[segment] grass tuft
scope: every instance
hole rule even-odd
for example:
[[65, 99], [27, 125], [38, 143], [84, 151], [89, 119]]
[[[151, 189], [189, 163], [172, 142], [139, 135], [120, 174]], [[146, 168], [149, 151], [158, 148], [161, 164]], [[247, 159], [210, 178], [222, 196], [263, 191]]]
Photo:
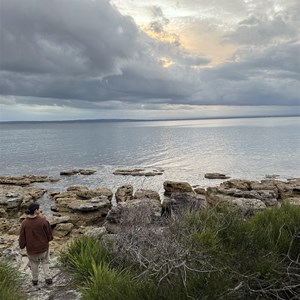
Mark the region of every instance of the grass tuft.
[[5, 260], [0, 260], [0, 299], [11, 300], [23, 300], [27, 299], [22, 295], [21, 287], [22, 279], [20, 272], [15, 268], [10, 265], [9, 262], [3, 261]]

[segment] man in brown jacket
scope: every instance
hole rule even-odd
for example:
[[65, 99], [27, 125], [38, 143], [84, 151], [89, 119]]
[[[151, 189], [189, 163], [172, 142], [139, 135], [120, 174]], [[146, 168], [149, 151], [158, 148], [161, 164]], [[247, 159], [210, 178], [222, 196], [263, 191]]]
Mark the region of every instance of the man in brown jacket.
[[49, 273], [49, 241], [53, 240], [52, 231], [51, 227], [49, 223], [46, 218], [42, 216], [40, 212], [38, 203], [30, 204], [26, 213], [28, 214], [27, 218], [22, 222], [20, 230], [19, 241], [19, 245], [22, 250], [26, 247], [27, 253], [32, 274], [32, 281], [33, 285], [38, 285], [38, 274], [39, 264], [41, 263], [43, 268], [45, 279], [46, 284], [52, 284], [52, 279]]

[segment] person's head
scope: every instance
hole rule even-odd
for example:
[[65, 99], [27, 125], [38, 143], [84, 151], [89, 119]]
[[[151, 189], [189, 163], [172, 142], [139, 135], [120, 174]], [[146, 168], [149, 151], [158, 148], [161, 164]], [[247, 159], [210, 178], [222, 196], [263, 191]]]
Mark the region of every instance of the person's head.
[[37, 203], [31, 203], [28, 207], [26, 213], [32, 215], [34, 215], [35, 214], [37, 210], [39, 210], [40, 205]]

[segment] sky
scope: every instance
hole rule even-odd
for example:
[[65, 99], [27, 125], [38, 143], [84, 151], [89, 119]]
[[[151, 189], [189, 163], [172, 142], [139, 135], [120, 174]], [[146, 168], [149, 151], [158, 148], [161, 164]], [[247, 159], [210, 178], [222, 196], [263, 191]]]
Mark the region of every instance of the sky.
[[124, 0], [0, 0], [0, 121], [96, 119], [138, 119], [193, 118], [300, 114], [300, 49], [299, 44], [300, 0], [169, 0], [160, 1]]

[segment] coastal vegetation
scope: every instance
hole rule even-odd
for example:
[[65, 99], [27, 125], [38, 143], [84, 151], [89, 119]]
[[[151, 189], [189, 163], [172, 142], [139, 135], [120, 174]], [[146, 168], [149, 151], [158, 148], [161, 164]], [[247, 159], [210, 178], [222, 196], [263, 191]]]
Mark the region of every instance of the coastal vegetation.
[[239, 210], [227, 207], [212, 207], [196, 210], [185, 209], [175, 220], [165, 220], [164, 226], [150, 226], [147, 220], [147, 208], [144, 203], [140, 208], [126, 214], [120, 224], [122, 229], [117, 235], [104, 235], [100, 238], [92, 237], [84, 237], [74, 240], [67, 249], [60, 253], [61, 267], [72, 276], [74, 285], [81, 291], [84, 300], [107, 299], [215, 299], [298, 299], [300, 291], [300, 207], [287, 205], [258, 212], [248, 218]]
[[22, 280], [20, 272], [15, 268], [9, 264], [9, 262], [2, 260], [0, 260], [0, 299], [11, 300], [24, 300], [26, 299], [21, 290], [21, 282]]

